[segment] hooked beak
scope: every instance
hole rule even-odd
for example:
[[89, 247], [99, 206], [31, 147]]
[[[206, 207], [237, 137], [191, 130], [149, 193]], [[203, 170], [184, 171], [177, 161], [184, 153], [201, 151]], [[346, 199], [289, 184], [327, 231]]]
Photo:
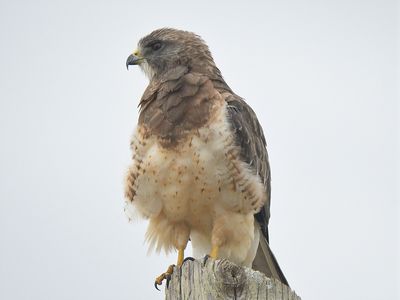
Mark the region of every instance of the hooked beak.
[[127, 59], [126, 64], [127, 70], [129, 66], [130, 65], [138, 65], [143, 61], [143, 57], [141, 57], [138, 51], [135, 51], [133, 54], [129, 55]]

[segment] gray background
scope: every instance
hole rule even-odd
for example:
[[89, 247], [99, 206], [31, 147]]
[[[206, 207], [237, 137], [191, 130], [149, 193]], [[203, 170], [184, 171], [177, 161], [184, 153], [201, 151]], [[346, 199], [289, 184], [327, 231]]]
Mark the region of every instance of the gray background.
[[152, 287], [154, 277], [176, 260], [175, 255], [146, 255], [147, 247], [143, 244], [146, 222], [128, 223], [123, 213], [123, 175], [130, 158], [129, 141], [137, 119], [137, 103], [148, 82], [138, 68], [127, 72], [124, 64], [139, 38], [154, 29], [166, 26], [195, 31], [207, 41], [229, 85], [255, 109], [265, 130], [272, 168], [272, 216], [270, 226], [271, 245], [291, 285], [305, 299], [400, 299], [395, 287], [399, 285], [399, 210], [396, 189], [398, 162], [398, 83], [396, 79], [398, 28], [396, 24], [398, 9], [395, 1], [257, 1], [236, 4], [231, 1], [162, 1], [1, 1], [0, 6], [0, 167], [0, 299], [162, 299], [162, 295]]

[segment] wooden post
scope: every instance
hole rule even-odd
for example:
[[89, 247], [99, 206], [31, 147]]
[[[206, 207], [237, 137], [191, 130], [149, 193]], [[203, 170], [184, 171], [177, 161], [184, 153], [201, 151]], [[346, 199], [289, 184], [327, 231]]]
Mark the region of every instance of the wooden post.
[[240, 267], [224, 259], [215, 261], [209, 258], [204, 266], [203, 260], [186, 261], [181, 268], [175, 267], [169, 286], [165, 290], [167, 300], [223, 300], [228, 299], [253, 300], [302, 300], [289, 287], [283, 284], [279, 280], [269, 278], [257, 271], [247, 268]]

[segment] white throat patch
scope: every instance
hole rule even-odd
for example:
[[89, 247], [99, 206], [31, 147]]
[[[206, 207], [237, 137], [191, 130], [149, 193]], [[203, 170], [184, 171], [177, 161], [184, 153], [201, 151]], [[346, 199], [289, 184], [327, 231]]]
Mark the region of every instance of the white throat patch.
[[145, 59], [140, 65], [139, 65], [141, 69], [148, 78], [151, 81], [155, 74], [154, 70], [153, 70], [147, 62]]

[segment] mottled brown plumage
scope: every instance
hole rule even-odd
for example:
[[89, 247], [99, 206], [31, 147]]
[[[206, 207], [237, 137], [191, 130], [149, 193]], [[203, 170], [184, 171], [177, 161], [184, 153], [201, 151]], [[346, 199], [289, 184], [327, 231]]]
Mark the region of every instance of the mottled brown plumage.
[[213, 88], [213, 84], [208, 77], [201, 74], [190, 72], [182, 72], [179, 78], [172, 78], [161, 82], [157, 80], [153, 80], [153, 84], [157, 87], [155, 91], [151, 88], [149, 93], [146, 92], [141, 102], [141, 111], [139, 119], [139, 124], [148, 130], [149, 134], [153, 134], [158, 136], [162, 144], [166, 146], [176, 146], [180, 139], [184, 138], [192, 129], [201, 127], [209, 120], [210, 115], [219, 95]]
[[132, 141], [133, 161], [126, 179], [126, 195], [129, 207], [150, 220], [147, 236], [151, 245], [159, 249], [184, 249], [190, 236], [195, 252], [198, 247], [200, 252], [209, 251], [210, 246], [221, 248], [220, 255], [240, 264], [249, 265], [288, 284], [268, 245], [268, 224], [270, 213], [270, 170], [263, 132], [255, 114], [242, 98], [233, 93], [222, 77], [212, 58], [210, 51], [201, 38], [192, 33], [173, 29], [159, 29], [140, 40], [138, 52], [128, 58], [127, 64], [139, 64], [151, 81], [140, 102], [140, 112], [138, 128]]

